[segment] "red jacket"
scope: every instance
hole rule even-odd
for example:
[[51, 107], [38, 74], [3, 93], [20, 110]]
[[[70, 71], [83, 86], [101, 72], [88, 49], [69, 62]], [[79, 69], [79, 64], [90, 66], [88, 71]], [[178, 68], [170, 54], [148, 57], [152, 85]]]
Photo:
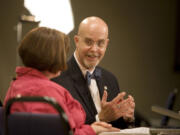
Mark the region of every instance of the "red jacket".
[[[82, 107], [79, 102], [74, 99], [73, 98], [67, 90], [59, 85], [51, 81], [45, 76], [42, 73], [35, 69], [26, 67], [17, 67], [16, 70], [17, 78], [13, 81], [12, 81], [5, 98], [5, 102], [6, 104], [7, 100], [18, 95], [19, 94], [22, 96], [46, 96], [55, 98], [56, 100], [64, 110], [68, 117], [69, 122], [72, 130], [74, 131], [74, 135], [95, 135], [94, 131], [90, 126], [85, 124], [85, 119], [86, 115]], [[45, 103], [15, 103], [12, 107], [11, 112], [24, 112], [43, 113], [57, 113], [55, 109], [49, 105]]]

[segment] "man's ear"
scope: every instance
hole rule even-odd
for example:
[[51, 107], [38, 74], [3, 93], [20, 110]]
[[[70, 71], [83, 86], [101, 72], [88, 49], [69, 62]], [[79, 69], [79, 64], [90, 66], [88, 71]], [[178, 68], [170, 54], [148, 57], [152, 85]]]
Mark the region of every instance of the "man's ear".
[[80, 36], [76, 35], [74, 36], [74, 40], [76, 48], [78, 48], [79, 37]]
[[80, 36], [76, 35], [75, 34], [74, 39], [75, 44], [77, 44], [79, 41], [79, 37]]
[[106, 45], [110, 44], [109, 43], [109, 39], [110, 38], [106, 39]]

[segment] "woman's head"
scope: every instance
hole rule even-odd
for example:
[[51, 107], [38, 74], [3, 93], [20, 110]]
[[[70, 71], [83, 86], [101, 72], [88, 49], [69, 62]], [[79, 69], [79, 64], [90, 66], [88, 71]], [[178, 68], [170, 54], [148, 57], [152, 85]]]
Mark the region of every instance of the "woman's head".
[[34, 29], [33, 29], [25, 35], [24, 39], [21, 42], [19, 46], [18, 51], [20, 57], [22, 61], [25, 66], [30, 67], [37, 69], [41, 71], [48, 71], [54, 73], [56, 73], [61, 70], [62, 71], [66, 69], [66, 56], [69, 49], [69, 40], [68, 36], [61, 32], [54, 29], [52, 29], [44, 27], [38, 27]]

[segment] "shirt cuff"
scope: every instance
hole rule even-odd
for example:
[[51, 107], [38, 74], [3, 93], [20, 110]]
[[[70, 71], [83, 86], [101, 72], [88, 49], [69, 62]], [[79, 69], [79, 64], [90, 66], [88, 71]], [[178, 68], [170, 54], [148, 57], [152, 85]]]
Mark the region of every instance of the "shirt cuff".
[[98, 116], [98, 114], [96, 114], [95, 118], [98, 123], [100, 120]]

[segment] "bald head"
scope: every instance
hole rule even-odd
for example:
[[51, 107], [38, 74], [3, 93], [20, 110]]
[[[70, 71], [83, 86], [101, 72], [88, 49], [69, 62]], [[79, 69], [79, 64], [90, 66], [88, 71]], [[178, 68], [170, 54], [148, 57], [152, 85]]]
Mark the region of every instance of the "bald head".
[[109, 41], [108, 36], [108, 27], [107, 25], [101, 18], [92, 16], [94, 17], [88, 17], [86, 18], [80, 23], [78, 31], [78, 34], [74, 36], [75, 45], [76, 45], [75, 55], [78, 61], [84, 69], [92, 70], [97, 66], [104, 56]]
[[100, 18], [99, 17], [91, 16], [93, 17], [88, 17], [86, 18], [80, 23], [78, 31], [78, 35], [85, 35], [87, 33], [95, 33], [93, 32], [98, 33], [105, 34], [107, 38], [108, 36], [108, 27], [106, 23]]

